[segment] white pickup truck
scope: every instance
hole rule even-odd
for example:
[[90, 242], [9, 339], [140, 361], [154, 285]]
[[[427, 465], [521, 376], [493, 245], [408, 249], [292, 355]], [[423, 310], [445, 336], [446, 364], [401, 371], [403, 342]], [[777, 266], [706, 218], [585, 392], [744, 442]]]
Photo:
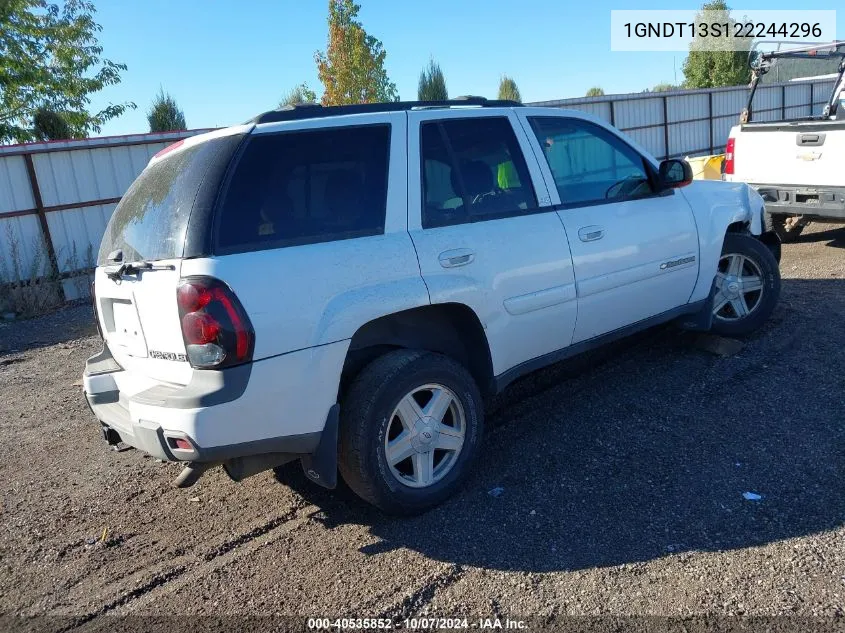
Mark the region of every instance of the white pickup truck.
[[[747, 108], [743, 111], [740, 124], [731, 130], [727, 144], [724, 171], [724, 180], [745, 182], [754, 187], [766, 202], [766, 227], [775, 231], [783, 242], [794, 241], [810, 222], [845, 222], [845, 117], [839, 111], [844, 107], [841, 102], [845, 64], [845, 41], [830, 44], [761, 54], [753, 68], [754, 74]], [[796, 60], [805, 59], [809, 65], [839, 60], [837, 73], [830, 77], [834, 82], [833, 90], [821, 114], [797, 119], [772, 122], [753, 121], [752, 101], [760, 78], [781, 60]]]

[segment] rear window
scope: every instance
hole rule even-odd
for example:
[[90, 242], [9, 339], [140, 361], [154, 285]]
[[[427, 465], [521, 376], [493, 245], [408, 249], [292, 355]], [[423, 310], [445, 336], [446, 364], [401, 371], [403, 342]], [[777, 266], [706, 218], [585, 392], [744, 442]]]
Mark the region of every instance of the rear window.
[[198, 191], [209, 168], [218, 160], [228, 160], [228, 152], [220, 151], [231, 144], [224, 138], [203, 142], [180, 151], [176, 151], [144, 169], [119, 202], [105, 230], [98, 257], [99, 265], [105, 264], [108, 255], [118, 249], [123, 250], [123, 261], [149, 260], [148, 261], [181, 257], [183, 253], [188, 222]]
[[227, 187], [218, 212], [215, 253], [225, 253], [265, 249], [381, 234], [384, 230], [387, 190], [390, 125], [376, 125], [255, 135], [250, 139]]

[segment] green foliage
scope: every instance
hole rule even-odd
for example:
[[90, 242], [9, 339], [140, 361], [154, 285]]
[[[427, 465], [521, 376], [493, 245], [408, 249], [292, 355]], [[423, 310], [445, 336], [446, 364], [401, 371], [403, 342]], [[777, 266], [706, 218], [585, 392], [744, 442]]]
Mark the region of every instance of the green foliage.
[[[4, 256], [0, 256], [0, 313], [12, 312], [21, 317], [28, 318], [49, 312], [59, 307], [64, 301], [66, 295], [63, 286], [68, 290], [72, 287], [77, 297], [84, 297], [90, 287], [96, 262], [93, 245], [88, 244], [83, 255], [77, 247], [76, 241], [72, 241], [70, 249], [58, 249], [56, 255], [58, 270], [53, 267], [49, 259], [45, 241], [40, 233], [36, 234], [27, 245], [22, 245], [12, 223], [6, 223], [4, 241], [5, 249]], [[66, 271], [64, 275], [59, 270]]]
[[654, 86], [651, 90], [651, 92], [663, 92], [677, 90], [682, 89], [682, 87], [666, 82], [662, 82]]
[[319, 77], [325, 89], [322, 99], [323, 105], [343, 105], [348, 104], [399, 101], [396, 85], [390, 81], [384, 66], [386, 54], [381, 41], [367, 33], [356, 18], [361, 7], [352, 0], [329, 0], [329, 32], [326, 52], [319, 51], [315, 53]]
[[[6, 249], [4, 256], [0, 256], [0, 309], [4, 312], [12, 312], [20, 316], [29, 317], [51, 311], [60, 305], [63, 300], [60, 277], [52, 268], [47, 256], [46, 245], [40, 233], [34, 236], [27, 248], [20, 243], [11, 223], [6, 223], [4, 243]], [[25, 259], [29, 259], [29, 265], [24, 264]], [[27, 251], [31, 254], [31, 258], [27, 258]]]
[[427, 67], [422, 70], [420, 74], [418, 88], [418, 101], [443, 101], [448, 99], [448, 92], [444, 75], [439, 65], [431, 58]]
[[312, 90], [311, 90], [305, 82], [296, 86], [284, 95], [279, 103], [279, 107], [290, 105], [317, 103], [316, 93]]
[[0, 143], [35, 141], [34, 116], [41, 107], [61, 114], [74, 137], [85, 137], [90, 131], [99, 132], [105, 122], [123, 113], [126, 109], [135, 107], [134, 103], [112, 104], [97, 113], [89, 113], [90, 95], [120, 82], [120, 72], [126, 70], [126, 65], [101, 58], [102, 50], [96, 37], [102, 27], [94, 21], [95, 6], [87, 0], [63, 0], [62, 6], [42, 0], [0, 0], [0, 125]]
[[161, 87], [159, 92], [154, 99], [152, 104], [147, 114], [147, 118], [150, 128], [150, 132], [163, 132], [187, 129], [186, 121], [184, 114], [172, 96], [165, 93]]
[[[683, 65], [683, 72], [685, 77], [684, 88], [713, 88], [727, 86], [743, 85], [750, 81], [750, 71], [748, 65], [748, 53], [752, 42], [743, 40], [744, 50], [729, 50], [729, 38], [694, 39], [690, 45], [690, 51]], [[736, 21], [730, 17], [730, 9], [723, 0], [714, 0], [704, 4], [695, 19], [696, 24], [705, 21], [712, 23], [728, 23], [732, 34]]]
[[514, 79], [506, 75], [503, 75], [500, 80], [498, 91], [498, 99], [503, 100], [509, 100], [518, 102], [522, 102], [521, 94]]
[[57, 140], [61, 140], [73, 138], [73, 134], [68, 123], [61, 114], [47, 108], [41, 107], [35, 113], [33, 119], [33, 128], [32, 132], [35, 139], [44, 141]]
[[595, 86], [588, 89], [585, 96], [589, 97], [593, 97], [604, 96], [605, 94], [604, 90], [601, 87]]

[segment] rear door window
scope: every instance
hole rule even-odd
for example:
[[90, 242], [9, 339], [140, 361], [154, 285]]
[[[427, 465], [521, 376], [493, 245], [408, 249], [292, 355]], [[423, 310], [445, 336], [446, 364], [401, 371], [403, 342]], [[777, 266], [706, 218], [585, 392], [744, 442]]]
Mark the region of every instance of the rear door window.
[[379, 125], [260, 134], [253, 135], [238, 162], [217, 213], [216, 251], [221, 254], [347, 239], [384, 233], [389, 156], [390, 125]]
[[426, 228], [521, 215], [536, 210], [537, 201], [526, 163], [509, 120], [504, 117], [479, 117], [475, 118], [461, 118], [423, 123], [421, 127], [423, 198], [422, 225]]

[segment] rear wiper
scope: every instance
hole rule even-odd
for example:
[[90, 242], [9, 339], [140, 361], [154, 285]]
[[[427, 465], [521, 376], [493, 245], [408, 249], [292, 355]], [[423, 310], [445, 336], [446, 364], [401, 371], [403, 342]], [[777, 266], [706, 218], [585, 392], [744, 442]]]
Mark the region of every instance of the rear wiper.
[[115, 281], [119, 281], [124, 275], [136, 275], [142, 271], [149, 270], [175, 270], [175, 266], [171, 264], [156, 264], [152, 262], [144, 261], [138, 261], [136, 262], [129, 262], [123, 263], [116, 267], [105, 268], [105, 273], [107, 277]]

